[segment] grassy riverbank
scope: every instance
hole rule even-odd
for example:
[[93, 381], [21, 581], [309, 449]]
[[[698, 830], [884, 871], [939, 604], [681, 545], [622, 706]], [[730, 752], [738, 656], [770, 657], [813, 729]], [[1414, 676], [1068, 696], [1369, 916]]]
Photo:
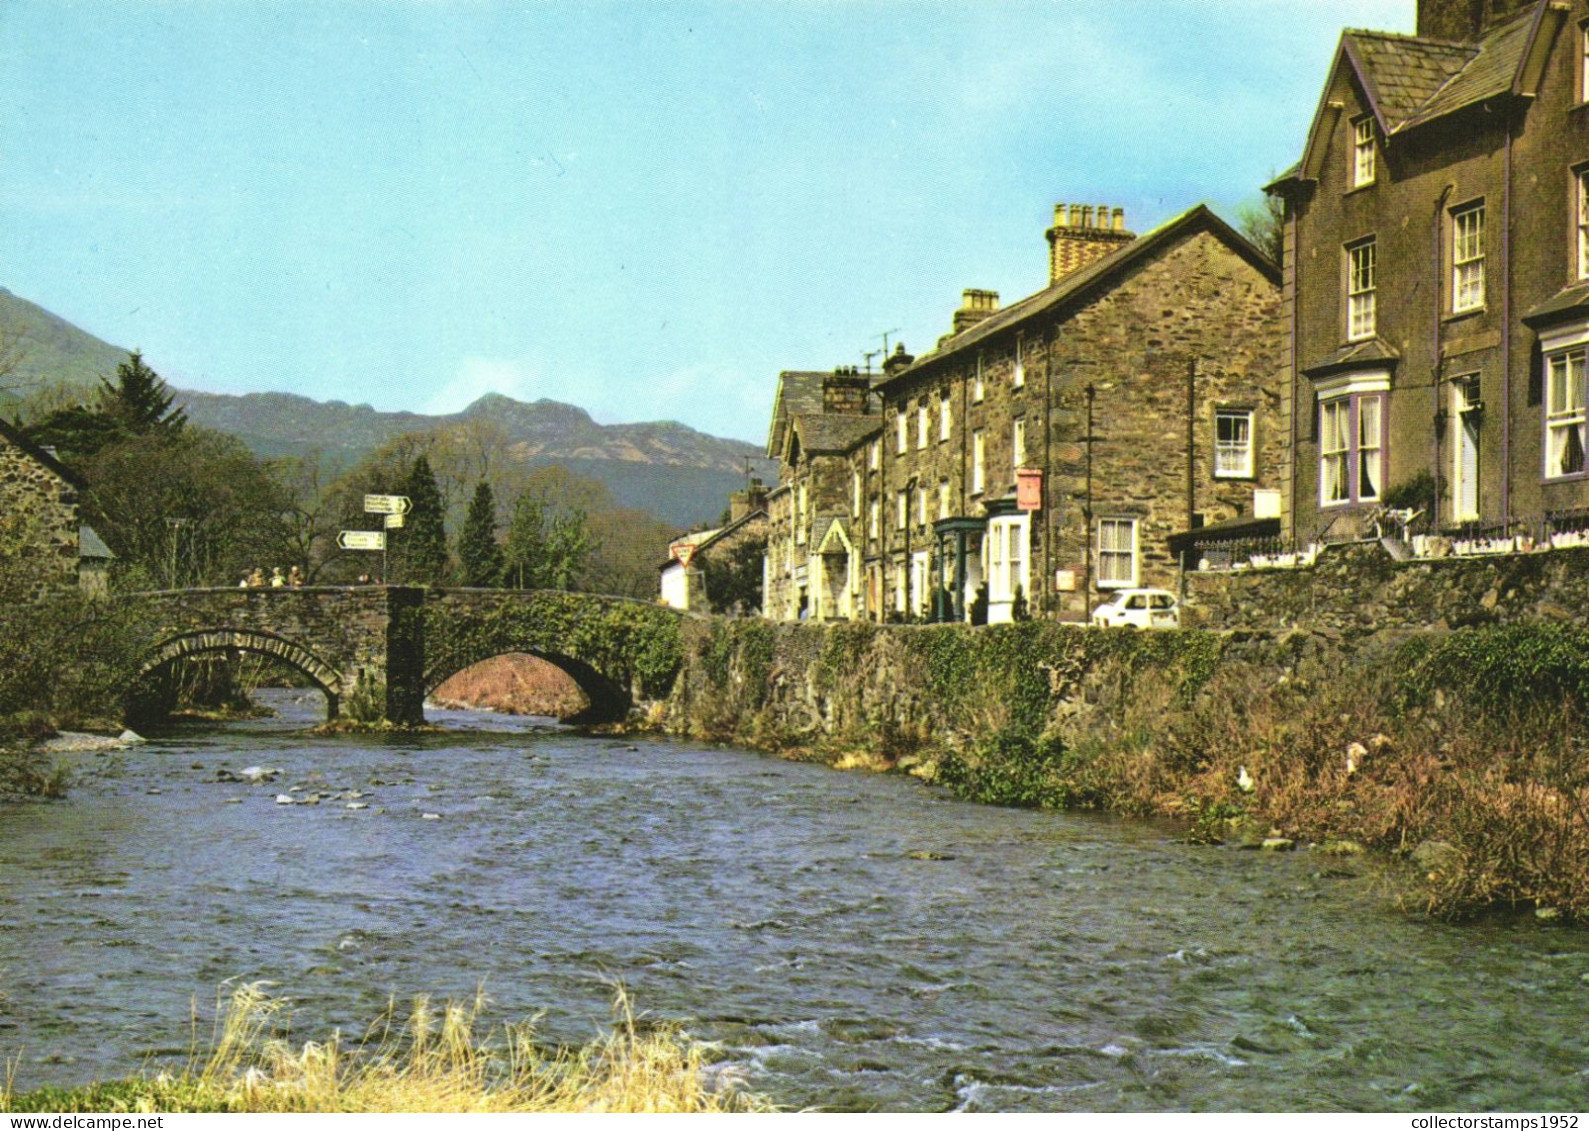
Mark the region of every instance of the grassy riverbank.
[[391, 1008], [355, 1043], [333, 1034], [325, 1040], [294, 1045], [285, 1038], [286, 1011], [254, 987], [243, 987], [220, 1012], [209, 1054], [185, 1069], [68, 1089], [49, 1088], [19, 1093], [0, 1087], [0, 1112], [688, 1112], [693, 1113], [770, 1110], [762, 1100], [709, 1082], [697, 1048], [675, 1030], [643, 1027], [619, 994], [615, 1024], [606, 1034], [581, 1049], [549, 1049], [536, 1043], [530, 1026], [510, 1024], [490, 1033], [481, 1032], [480, 1003], [437, 1006], [417, 999], [404, 1021]]
[[1543, 915], [1589, 920], [1589, 752], [1576, 724], [1589, 708], [1589, 633], [1563, 626], [1535, 624], [1441, 632], [1354, 646], [1302, 633], [1271, 637], [1086, 630], [1034, 623], [990, 629], [784, 628], [752, 623], [724, 628], [696, 646], [682, 689], [669, 704], [669, 728], [852, 768], [905, 769], [974, 801], [1041, 808], [1093, 808], [1186, 820], [1194, 840], [1288, 841], [1348, 852], [1360, 848], [1407, 863], [1406, 904], [1420, 911], [1453, 918], [1497, 907], [1533, 908]]

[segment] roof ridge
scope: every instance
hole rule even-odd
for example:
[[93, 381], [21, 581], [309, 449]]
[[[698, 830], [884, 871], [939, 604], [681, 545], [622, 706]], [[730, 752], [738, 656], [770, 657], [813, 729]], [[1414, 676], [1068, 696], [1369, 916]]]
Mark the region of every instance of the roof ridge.
[[1420, 36], [1414, 34], [1383, 31], [1375, 29], [1357, 28], [1344, 28], [1342, 34], [1357, 37], [1367, 37], [1409, 42], [1458, 50], [1477, 49], [1477, 45], [1466, 41]]

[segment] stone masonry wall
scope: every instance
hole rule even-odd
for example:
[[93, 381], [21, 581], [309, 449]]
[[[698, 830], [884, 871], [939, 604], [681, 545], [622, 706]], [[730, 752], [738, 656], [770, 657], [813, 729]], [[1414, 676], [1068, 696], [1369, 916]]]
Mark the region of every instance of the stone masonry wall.
[[73, 588], [77, 584], [78, 518], [76, 489], [58, 474], [9, 441], [0, 436], [0, 590], [4, 599], [34, 601], [51, 591]]

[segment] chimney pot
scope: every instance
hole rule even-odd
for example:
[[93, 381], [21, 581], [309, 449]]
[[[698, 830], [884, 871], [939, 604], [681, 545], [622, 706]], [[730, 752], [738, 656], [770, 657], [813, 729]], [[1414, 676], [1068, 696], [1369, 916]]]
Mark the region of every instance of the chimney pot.
[[1081, 227], [1086, 228], [1092, 227], [1092, 206], [1084, 204], [1081, 208]]
[[1112, 230], [1117, 232], [1124, 231], [1124, 211], [1122, 207], [1114, 207], [1112, 215]]
[[1061, 204], [1055, 204], [1053, 210], [1053, 226], [1058, 227], [1067, 227], [1067, 210], [1065, 205]]

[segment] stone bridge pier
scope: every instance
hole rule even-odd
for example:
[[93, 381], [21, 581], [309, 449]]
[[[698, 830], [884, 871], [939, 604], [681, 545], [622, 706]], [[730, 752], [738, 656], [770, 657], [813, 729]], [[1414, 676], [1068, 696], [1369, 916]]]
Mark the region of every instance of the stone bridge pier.
[[138, 677], [144, 677], [186, 657], [215, 652], [246, 652], [270, 656], [298, 670], [325, 694], [331, 718], [356, 703], [360, 717], [377, 716], [395, 724], [412, 725], [424, 722], [423, 702], [446, 678], [482, 660], [511, 651], [533, 654], [569, 673], [591, 704], [576, 721], [611, 721], [623, 718], [637, 700], [665, 695], [679, 666], [680, 614], [664, 607], [604, 596], [555, 592], [362, 586], [283, 589], [209, 589], [137, 594], [122, 598], [138, 609], [143, 637]]

